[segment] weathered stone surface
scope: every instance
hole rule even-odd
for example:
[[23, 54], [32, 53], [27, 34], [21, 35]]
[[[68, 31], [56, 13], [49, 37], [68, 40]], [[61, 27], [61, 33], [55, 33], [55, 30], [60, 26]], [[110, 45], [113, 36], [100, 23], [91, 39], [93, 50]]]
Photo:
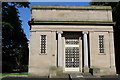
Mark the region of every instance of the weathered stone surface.
[[100, 68], [90, 68], [90, 73], [92, 73], [92, 75], [100, 75]]
[[[99, 68], [100, 70], [100, 75], [102, 74], [106, 74], [111, 73], [109, 74], [115, 73], [115, 65], [114, 48], [114, 44], [113, 29], [112, 24], [114, 24], [112, 21], [112, 15], [111, 8], [109, 7], [105, 7], [95, 6], [97, 7], [89, 6], [45, 6], [47, 7], [43, 6], [39, 5], [41, 6], [33, 6], [32, 11], [31, 21], [30, 40], [30, 45], [29, 64], [29, 75], [32, 76], [49, 76], [54, 77], [52, 76], [61, 77], [65, 74], [62, 73], [67, 73], [74, 72], [72, 73], [81, 72], [89, 73], [89, 68], [94, 68], [93, 72], [94, 74], [99, 73], [99, 70], [95, 70], [95, 68]], [[67, 66], [67, 70], [65, 64], [66, 59], [65, 52], [66, 45], [65, 44], [65, 39], [68, 38], [78, 38], [79, 43], [77, 47], [79, 46], [79, 67], [75, 68], [68, 68]], [[62, 60], [61, 65], [62, 63], [61, 69], [56, 75], [56, 70], [50, 70], [51, 65], [52, 66], [59, 66], [58, 63], [58, 59], [61, 57], [58, 54], [58, 46], [60, 46], [58, 39], [58, 32], [62, 32], [61, 37], [61, 42], [60, 42], [62, 46], [60, 53], [62, 55], [60, 60]], [[88, 46], [88, 60], [89, 60], [87, 69], [85, 69], [84, 54], [84, 48], [83, 48], [85, 45], [83, 41], [83, 34], [84, 32], [88, 32], [87, 33], [86, 37], [88, 38], [86, 42], [87, 42]], [[46, 52], [45, 54], [41, 54], [41, 40], [40, 36], [42, 35], [46, 35]], [[103, 54], [100, 53], [99, 49], [99, 35], [104, 35], [104, 48], [105, 50]], [[72, 45], [68, 47], [72, 47], [74, 45]], [[47, 23], [53, 23], [51, 24], [47, 25], [49, 24]], [[79, 36], [76, 35], [79, 34]]]
[[[36, 21], [105, 21], [107, 22], [112, 21], [112, 15], [111, 8], [108, 6], [78, 6], [80, 5], [76, 6], [48, 6], [38, 5], [40, 6], [34, 5], [32, 9], [32, 14], [31, 18], [35, 20]], [[67, 9], [69, 10], [66, 10]]]

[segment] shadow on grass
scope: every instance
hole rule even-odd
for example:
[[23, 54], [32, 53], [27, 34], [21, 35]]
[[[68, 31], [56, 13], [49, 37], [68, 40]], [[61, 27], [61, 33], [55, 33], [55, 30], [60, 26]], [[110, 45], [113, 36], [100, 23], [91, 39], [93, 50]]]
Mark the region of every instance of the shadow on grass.
[[34, 78], [22, 77], [5, 77], [0, 80], [50, 80], [47, 78]]

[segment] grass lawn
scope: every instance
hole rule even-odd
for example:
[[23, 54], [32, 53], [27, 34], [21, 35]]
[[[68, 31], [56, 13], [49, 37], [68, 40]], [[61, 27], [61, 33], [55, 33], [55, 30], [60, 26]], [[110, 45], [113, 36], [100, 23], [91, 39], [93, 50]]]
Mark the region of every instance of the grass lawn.
[[22, 73], [0, 73], [0, 77], [8, 76], [13, 75], [28, 75], [28, 72], [24, 72]]

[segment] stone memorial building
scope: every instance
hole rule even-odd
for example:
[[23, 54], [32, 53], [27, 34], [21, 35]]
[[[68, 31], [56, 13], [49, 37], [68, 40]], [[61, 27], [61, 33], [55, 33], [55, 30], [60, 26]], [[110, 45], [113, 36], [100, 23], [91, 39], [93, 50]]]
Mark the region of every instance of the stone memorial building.
[[86, 72], [90, 72], [91, 69], [94, 73], [95, 68], [97, 73], [104, 75], [113, 74], [116, 72], [115, 65], [115, 59], [114, 44], [113, 27], [114, 23], [112, 20], [112, 10], [110, 6], [90, 6], [70, 5], [33, 5], [31, 11], [31, 21], [29, 21], [30, 29], [30, 39], [29, 60], [29, 74], [36, 76], [48, 76], [50, 73], [50, 69], [55, 67], [60, 69], [64, 73], [74, 73], [78, 72], [82, 73]]

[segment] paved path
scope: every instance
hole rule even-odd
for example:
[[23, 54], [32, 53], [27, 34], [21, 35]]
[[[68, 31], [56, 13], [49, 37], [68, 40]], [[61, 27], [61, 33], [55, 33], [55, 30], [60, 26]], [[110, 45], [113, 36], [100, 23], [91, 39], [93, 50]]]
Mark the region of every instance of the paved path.
[[79, 73], [73, 74], [71, 73], [70, 75], [70, 79], [66, 78], [50, 78], [52, 79], [48, 78], [36, 78], [30, 77], [32, 78], [25, 76], [10, 76], [4, 77], [1, 79], [0, 80], [120, 80], [120, 75], [118, 76], [105, 76], [101, 77], [103, 76], [99, 77], [92, 77], [94, 76], [90, 77], [88, 77], [81, 75], [83, 74], [77, 74]]
[[70, 76], [71, 80], [120, 80], [120, 75], [116, 76], [115, 75], [107, 76], [100, 76], [98, 77], [90, 75], [85, 75], [78, 73], [75, 74], [74, 73], [70, 74]]
[[[34, 78], [20, 77], [5, 77], [0, 80], [67, 80], [69, 79], [61, 78], [50, 78], [52, 79], [46, 78]], [[81, 78], [73, 78], [68, 80], [120, 80], [117, 78], [83, 78], [79, 77]]]

